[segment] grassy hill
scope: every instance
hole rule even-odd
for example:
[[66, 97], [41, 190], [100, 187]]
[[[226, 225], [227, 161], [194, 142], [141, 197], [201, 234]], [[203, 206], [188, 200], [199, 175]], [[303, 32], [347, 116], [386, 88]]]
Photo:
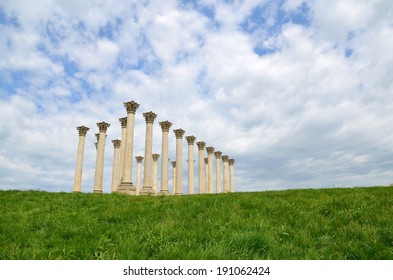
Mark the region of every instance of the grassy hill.
[[371, 187], [369, 188], [301, 190], [185, 196], [158, 197], [103, 194], [52, 193], [32, 191], [0, 191], [0, 259], [393, 259], [393, 187]]

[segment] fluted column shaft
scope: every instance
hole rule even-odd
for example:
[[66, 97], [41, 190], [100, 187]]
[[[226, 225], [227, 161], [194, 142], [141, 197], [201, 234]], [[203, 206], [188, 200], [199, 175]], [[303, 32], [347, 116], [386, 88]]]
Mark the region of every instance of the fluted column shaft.
[[96, 163], [95, 177], [94, 186], [94, 193], [102, 193], [103, 188], [102, 183], [103, 185], [103, 177], [104, 163], [105, 145], [106, 133], [107, 129], [110, 125], [110, 124], [103, 122], [99, 122], [101, 123], [97, 123], [97, 125], [99, 129], [99, 134], [98, 145]]
[[212, 147], [207, 147], [206, 150], [208, 154], [208, 164], [209, 168], [208, 177], [208, 192], [209, 194], [213, 193], [213, 158], [214, 148]]
[[234, 159], [230, 159], [228, 160], [229, 166], [229, 171], [230, 175], [229, 173], [230, 185], [230, 192], [234, 193], [232, 192], [236, 191], [234, 189], [234, 164], [235, 160]]
[[216, 193], [221, 193], [222, 191], [221, 171], [221, 158], [222, 152], [218, 151], [217, 150], [214, 154], [216, 158]]
[[180, 129], [175, 129], [174, 131], [176, 138], [176, 178], [175, 195], [182, 195], [182, 138], [185, 132], [184, 130]]
[[153, 189], [155, 194], [157, 194], [158, 175], [158, 160], [160, 156], [159, 154], [154, 154], [152, 155], [153, 159]]
[[204, 150], [206, 143], [202, 141], [196, 143], [198, 147], [198, 193], [201, 194], [205, 193], [205, 174], [204, 168], [205, 170], [204, 157]]
[[228, 193], [228, 161], [229, 157], [227, 155], [223, 155], [222, 157], [223, 163], [223, 183], [224, 193]]
[[209, 182], [208, 184], [209, 176], [208, 178], [209, 171], [209, 167], [208, 158], [206, 158], [208, 157], [204, 158], [205, 168], [205, 178], [204, 193], [210, 193], [208, 192], [208, 188]]
[[119, 171], [119, 178], [118, 183], [119, 185], [122, 181], [123, 176], [124, 172], [125, 159], [126, 155], [126, 145], [127, 125], [127, 117], [122, 117], [124, 118], [119, 118], [119, 119], [121, 126], [121, 141], [120, 152]]
[[187, 136], [186, 138], [188, 145], [188, 194], [194, 194], [194, 143], [196, 139], [196, 137], [194, 136]]
[[119, 156], [120, 152], [121, 140], [117, 139], [116, 140], [112, 140], [112, 142], [114, 146], [114, 153], [112, 175], [112, 186], [111, 190], [113, 192], [111, 193], [116, 192], [119, 182]]
[[137, 164], [137, 171], [136, 188], [136, 195], [140, 195], [139, 194], [141, 186], [141, 172], [142, 162], [144, 158], [145, 157], [140, 156], [136, 156]]
[[169, 162], [168, 153], [168, 136], [169, 130], [172, 124], [168, 121], [164, 121], [159, 123], [161, 127], [162, 131], [162, 140], [161, 169], [161, 187], [160, 194], [165, 195], [169, 194], [168, 183], [168, 160]]
[[87, 133], [89, 130], [89, 128], [84, 126], [79, 126], [77, 128], [79, 135], [78, 147], [77, 152], [76, 168], [75, 170], [74, 185], [73, 192], [81, 192], [82, 173], [83, 165], [84, 151], [85, 141], [85, 137]]
[[177, 174], [176, 169], [176, 161], [172, 161], [173, 172], [172, 185], [172, 194], [175, 194], [176, 188], [176, 172]]
[[148, 112], [143, 114], [145, 118], [146, 124], [145, 149], [144, 175], [144, 180], [143, 187], [141, 193], [142, 194], [153, 194], [154, 192], [152, 182], [152, 170], [153, 166], [152, 161], [153, 129], [153, 123], [157, 115], [158, 114], [156, 114], [152, 112]]
[[128, 102], [124, 102], [124, 107], [126, 108], [127, 114], [126, 140], [124, 164], [123, 178], [121, 183], [118, 189], [119, 192], [131, 194], [135, 194], [135, 189], [132, 183], [132, 173], [133, 151], [134, 129], [135, 111], [139, 108], [139, 104], [133, 101]]

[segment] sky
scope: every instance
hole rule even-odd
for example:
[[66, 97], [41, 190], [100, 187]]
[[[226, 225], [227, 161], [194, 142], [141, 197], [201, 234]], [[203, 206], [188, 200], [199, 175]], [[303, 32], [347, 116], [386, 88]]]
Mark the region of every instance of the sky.
[[[235, 191], [260, 191], [299, 188], [318, 188], [390, 185], [393, 180], [393, 0], [345, 0], [341, 1], [313, 0], [309, 1], [293, 0], [270, 1], [266, 0], [183, 0], [137, 1], [109, 0], [92, 1], [62, 0], [12, 1], [0, 0], [0, 189], [59, 191], [70, 192], [73, 188], [78, 139], [77, 126], [84, 125], [91, 128], [86, 137], [82, 184], [82, 192], [93, 192], [96, 155], [94, 134], [98, 132], [96, 123], [103, 121], [110, 123], [105, 147], [104, 192], [110, 192], [113, 156], [112, 139], [120, 138], [121, 128], [118, 119], [127, 115], [122, 102], [133, 100], [140, 104], [135, 116], [134, 156], [144, 155], [146, 125], [142, 113], [152, 111], [157, 114], [153, 129], [153, 152], [161, 154], [161, 129], [158, 122], [168, 120], [173, 123], [169, 136], [169, 158], [175, 160], [175, 136], [172, 129], [183, 128], [186, 136], [191, 135], [235, 159]], [[187, 190], [187, 142], [183, 137], [183, 191]], [[133, 181], [135, 181], [136, 163], [134, 159]]]

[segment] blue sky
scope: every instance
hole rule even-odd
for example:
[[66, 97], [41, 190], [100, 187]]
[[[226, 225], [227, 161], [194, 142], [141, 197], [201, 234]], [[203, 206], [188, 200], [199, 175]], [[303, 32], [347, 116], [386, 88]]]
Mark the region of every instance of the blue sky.
[[[390, 128], [393, 122], [393, 53], [393, 2], [386, 0], [304, 1], [298, 0], [266, 1], [262, 0], [226, 1], [205, 0], [199, 1], [82, 1], [43, 0], [39, 1], [0, 1], [0, 189], [40, 189], [50, 191], [72, 191], [78, 135], [75, 127], [81, 125], [90, 127], [86, 142], [82, 190], [89, 193], [93, 188], [95, 161], [94, 135], [97, 131], [96, 123], [102, 121], [110, 123], [105, 153], [104, 192], [110, 192], [113, 152], [112, 139], [120, 138], [119, 117], [125, 116], [124, 101], [134, 100], [141, 104], [136, 114], [134, 155], [144, 155], [145, 123], [141, 113], [151, 111], [158, 114], [154, 127], [153, 152], [161, 153], [161, 130], [157, 122], [169, 119], [175, 128], [182, 128], [191, 135], [235, 159], [235, 181], [238, 191], [258, 191], [293, 188], [386, 185], [393, 183], [393, 133]], [[175, 137], [172, 132], [170, 140], [170, 158], [175, 159]], [[186, 191], [186, 168], [184, 168], [184, 187]], [[184, 140], [184, 167], [186, 153]]]

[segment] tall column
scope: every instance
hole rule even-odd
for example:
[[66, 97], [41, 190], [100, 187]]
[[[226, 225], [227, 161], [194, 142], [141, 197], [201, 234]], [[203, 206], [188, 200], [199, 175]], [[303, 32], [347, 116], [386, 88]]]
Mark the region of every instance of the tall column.
[[204, 193], [208, 193], [208, 179], [209, 169], [208, 158], [206, 158], [208, 157], [204, 158], [205, 168], [205, 178]]
[[214, 154], [216, 158], [216, 193], [221, 193], [222, 191], [221, 171], [221, 158], [222, 152], [218, 151], [217, 150]]
[[205, 193], [205, 187], [204, 160], [204, 150], [206, 143], [202, 141], [196, 143], [198, 147], [198, 190], [199, 194], [201, 194]]
[[162, 146], [161, 175], [161, 187], [160, 194], [164, 195], [168, 195], [169, 194], [168, 185], [168, 160], [169, 162], [168, 153], [168, 136], [169, 130], [172, 124], [172, 123], [168, 121], [164, 121], [159, 123], [161, 127], [162, 131]]
[[151, 112], [143, 113], [146, 123], [146, 128], [145, 147], [145, 151], [144, 174], [144, 180], [143, 187], [141, 191], [141, 194], [153, 194], [155, 193], [153, 189], [152, 180], [152, 167], [153, 169], [152, 160], [152, 152], [153, 130], [153, 123], [157, 115], [157, 114], [154, 113], [150, 111]]
[[105, 143], [106, 134], [107, 128], [111, 125], [105, 122], [99, 122], [101, 123], [97, 123], [97, 125], [99, 129], [99, 134], [98, 145], [96, 163], [95, 177], [94, 186], [94, 193], [102, 193], [103, 173], [104, 165]]
[[208, 154], [208, 164], [209, 168], [208, 175], [208, 182], [207, 193], [211, 194], [212, 192], [213, 194], [213, 159], [214, 147], [206, 147], [206, 150]]
[[77, 157], [75, 173], [74, 182], [73, 192], [81, 192], [82, 173], [83, 165], [84, 151], [85, 141], [85, 137], [87, 133], [89, 130], [89, 128], [84, 126], [77, 127], [79, 137], [77, 153]]
[[235, 160], [234, 159], [230, 159], [228, 160], [229, 166], [229, 171], [230, 187], [230, 192], [234, 193], [234, 164]]
[[[120, 156], [119, 171], [119, 175], [118, 186], [122, 181], [124, 170], [125, 159], [126, 153], [126, 139], [127, 117], [122, 117], [124, 118], [119, 118], [119, 121], [121, 125], [121, 137]], [[117, 185], [116, 189], [118, 187]]]
[[135, 115], [136, 110], [139, 108], [139, 104], [133, 101], [128, 102], [124, 102], [124, 106], [127, 112], [127, 118], [125, 152], [124, 165], [123, 176], [121, 184], [119, 185], [118, 192], [122, 193], [135, 194], [135, 189], [132, 183], [132, 173], [133, 151], [134, 125]]
[[229, 157], [228, 155], [224, 155], [222, 156], [223, 164], [223, 179], [224, 193], [228, 193], [228, 161]]
[[119, 154], [120, 152], [121, 140], [117, 139], [116, 140], [112, 140], [112, 142], [114, 146], [114, 157], [113, 161], [112, 180], [112, 186], [111, 191], [112, 193], [116, 192], [119, 182]]
[[140, 156], [136, 156], [137, 164], [137, 171], [136, 188], [136, 195], [139, 195], [140, 190], [141, 186], [141, 168], [142, 162], [144, 158], [145, 157]]
[[194, 194], [194, 143], [196, 139], [196, 137], [192, 135], [191, 136], [187, 136], [186, 138], [188, 145], [188, 194]]
[[157, 194], [157, 190], [158, 176], [158, 160], [160, 156], [159, 154], [154, 154], [152, 155], [153, 159], [153, 186], [154, 194]]
[[172, 194], [175, 194], [176, 186], [176, 161], [172, 161], [173, 172], [172, 185]]
[[176, 178], [175, 195], [182, 195], [182, 138], [185, 132], [184, 130], [180, 128], [181, 129], [175, 129], [174, 131], [176, 138]]

